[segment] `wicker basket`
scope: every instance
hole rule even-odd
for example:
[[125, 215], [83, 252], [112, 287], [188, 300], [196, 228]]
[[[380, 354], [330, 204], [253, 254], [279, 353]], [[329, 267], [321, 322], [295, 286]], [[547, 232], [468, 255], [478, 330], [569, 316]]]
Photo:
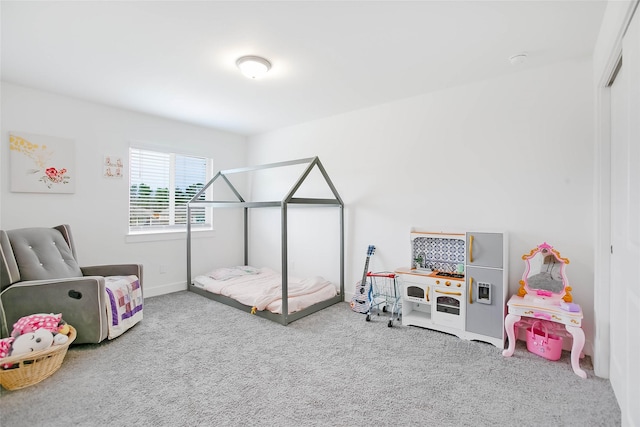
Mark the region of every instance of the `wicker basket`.
[[[69, 346], [76, 339], [76, 330], [70, 326], [69, 338], [67, 342], [61, 345], [56, 345], [44, 350], [33, 352], [26, 354], [0, 359], [0, 385], [7, 390], [17, 390], [37, 383], [47, 378], [57, 371], [61, 365], [65, 356]], [[1, 368], [7, 363], [19, 365], [17, 367], [8, 369]]]

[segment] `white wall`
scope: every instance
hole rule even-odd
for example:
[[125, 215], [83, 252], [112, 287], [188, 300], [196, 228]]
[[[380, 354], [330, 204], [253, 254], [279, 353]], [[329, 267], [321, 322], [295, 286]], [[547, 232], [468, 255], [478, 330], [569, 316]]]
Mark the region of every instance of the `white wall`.
[[[377, 106], [252, 137], [247, 145], [244, 137], [85, 102], [2, 83], [2, 156], [0, 225], [3, 229], [71, 223], [82, 265], [121, 262], [143, 262], [147, 295], [183, 288], [185, 280], [185, 239], [136, 243], [126, 243], [128, 182], [102, 179], [100, 166], [105, 153], [126, 156], [129, 140], [139, 140], [184, 148], [216, 158], [215, 170], [319, 155], [346, 205], [346, 288], [349, 293], [361, 275], [367, 246], [374, 243], [378, 248], [372, 260], [371, 270], [389, 270], [410, 264], [409, 230], [413, 225], [436, 231], [503, 230], [510, 232], [510, 288], [514, 293], [523, 270], [521, 255], [546, 240], [572, 261], [567, 270], [575, 299], [585, 310], [586, 353], [590, 355], [593, 336], [593, 91], [591, 59], [585, 59], [548, 66], [465, 86]], [[74, 195], [13, 193], [9, 191], [8, 131], [21, 131], [75, 139], [79, 183]], [[290, 236], [307, 234], [308, 249], [293, 241], [291, 257], [294, 272], [305, 274], [312, 264], [335, 251], [335, 223], [306, 222], [304, 216], [292, 218]], [[236, 262], [242, 250], [236, 234], [240, 215], [229, 218], [217, 216], [231, 227], [217, 227], [216, 239], [197, 239], [194, 250], [194, 272]], [[273, 221], [273, 212], [252, 217], [253, 228], [280, 228]], [[269, 261], [278, 251], [253, 244], [252, 259]], [[160, 264], [168, 270], [160, 275]]]
[[[249, 138], [249, 164], [255, 164], [315, 156], [319, 156], [346, 204], [346, 291], [351, 293], [362, 272], [367, 246], [374, 243], [378, 248], [372, 260], [371, 270], [392, 270], [410, 263], [409, 230], [413, 225], [435, 231], [469, 231], [502, 230], [510, 232], [510, 291], [515, 293], [524, 268], [521, 256], [545, 240], [572, 261], [567, 270], [575, 301], [582, 305], [585, 315], [584, 327], [587, 338], [586, 353], [591, 354], [594, 321], [593, 316], [593, 120], [592, 61], [585, 59], [524, 71], [512, 75], [395, 102], [278, 130]], [[308, 253], [291, 253], [292, 263], [303, 263]], [[312, 253], [329, 251], [313, 247]]]
[[[1, 91], [1, 185], [0, 228], [5, 229], [38, 226], [49, 227], [64, 223], [70, 223], [76, 245], [80, 264], [87, 265], [136, 262], [144, 265], [145, 297], [186, 288], [186, 246], [184, 233], [169, 240], [138, 242], [127, 242], [128, 220], [128, 176], [121, 180], [102, 178], [103, 155], [116, 155], [128, 160], [129, 141], [136, 140], [176, 148], [192, 154], [213, 157], [215, 170], [231, 168], [246, 165], [246, 137], [73, 99], [2, 82]], [[10, 130], [75, 139], [77, 180], [75, 194], [43, 194], [10, 192], [8, 135]], [[215, 238], [199, 238], [194, 240], [194, 273], [201, 273], [212, 267], [240, 262], [242, 251], [240, 235], [241, 214], [218, 213], [215, 220], [222, 225], [216, 228]], [[167, 272], [160, 274], [160, 266], [164, 266]]]

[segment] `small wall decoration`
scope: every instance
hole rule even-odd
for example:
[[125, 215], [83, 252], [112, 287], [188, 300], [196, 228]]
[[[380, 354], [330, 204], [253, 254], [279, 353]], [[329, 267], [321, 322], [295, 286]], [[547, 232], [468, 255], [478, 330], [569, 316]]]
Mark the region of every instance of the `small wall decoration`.
[[103, 162], [103, 176], [106, 178], [123, 178], [124, 174], [124, 168], [122, 158], [118, 156], [106, 155]]
[[75, 165], [75, 144], [73, 140], [62, 138], [18, 132], [10, 132], [11, 192], [61, 193], [74, 193], [76, 176]]

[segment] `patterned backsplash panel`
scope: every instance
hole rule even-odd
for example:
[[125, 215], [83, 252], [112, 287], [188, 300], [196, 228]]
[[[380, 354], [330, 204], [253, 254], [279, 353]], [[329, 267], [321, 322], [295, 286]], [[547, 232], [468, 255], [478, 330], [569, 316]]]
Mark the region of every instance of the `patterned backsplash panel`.
[[418, 237], [413, 240], [412, 255], [413, 253], [412, 265], [417, 257], [421, 255], [423, 259], [420, 267], [443, 271], [455, 271], [457, 264], [464, 263], [465, 259], [465, 241], [462, 239], [438, 238], [430, 237]]

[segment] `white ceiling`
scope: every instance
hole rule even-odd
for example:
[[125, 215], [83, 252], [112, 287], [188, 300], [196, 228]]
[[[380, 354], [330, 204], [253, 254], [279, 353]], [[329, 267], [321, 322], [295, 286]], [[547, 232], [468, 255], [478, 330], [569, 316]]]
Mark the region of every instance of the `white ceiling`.
[[[1, 1], [1, 80], [104, 104], [249, 135], [530, 68], [592, 54], [607, 1], [538, 0], [522, 1], [287, 1], [117, 1]], [[258, 81], [246, 79], [235, 67], [236, 58], [245, 55], [262, 55], [274, 64], [268, 76]], [[517, 67], [512, 66], [507, 58], [522, 51], [528, 52], [528, 62]]]

